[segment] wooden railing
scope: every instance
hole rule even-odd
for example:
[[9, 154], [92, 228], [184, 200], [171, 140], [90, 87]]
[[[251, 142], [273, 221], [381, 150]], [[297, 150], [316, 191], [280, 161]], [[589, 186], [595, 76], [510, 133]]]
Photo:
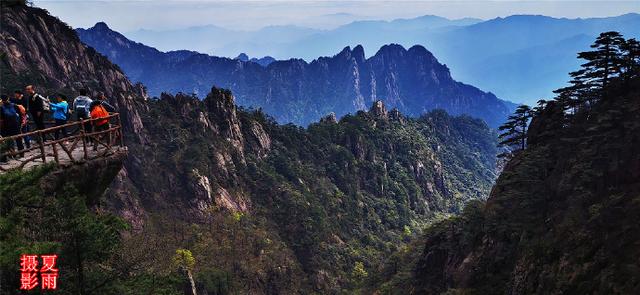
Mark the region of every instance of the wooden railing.
[[[79, 121], [13, 136], [0, 138], [0, 173], [5, 171], [40, 165], [51, 162], [61, 165], [76, 163], [106, 156], [124, 147], [121, 121], [119, 113], [113, 113], [107, 117]], [[109, 120], [109, 129], [98, 131], [88, 130], [87, 126], [93, 126], [95, 121], [105, 120]], [[23, 141], [23, 150], [18, 149], [16, 141]], [[27, 149], [25, 141], [30, 139], [31, 147]], [[58, 139], [54, 138], [57, 131], [60, 135]], [[67, 131], [65, 137], [63, 133], [63, 129]]]

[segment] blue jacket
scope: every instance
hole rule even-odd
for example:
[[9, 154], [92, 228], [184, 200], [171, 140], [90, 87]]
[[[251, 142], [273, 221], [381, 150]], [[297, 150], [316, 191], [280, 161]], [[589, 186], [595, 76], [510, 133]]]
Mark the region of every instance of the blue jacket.
[[55, 103], [51, 102], [50, 105], [51, 109], [53, 113], [53, 118], [56, 120], [67, 120], [68, 108], [68, 103], [65, 101], [61, 101], [63, 102]]

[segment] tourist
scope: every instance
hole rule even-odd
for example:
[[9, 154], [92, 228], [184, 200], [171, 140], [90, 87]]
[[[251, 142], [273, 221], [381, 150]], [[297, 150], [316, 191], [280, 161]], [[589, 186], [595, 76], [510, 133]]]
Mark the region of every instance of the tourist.
[[[91, 104], [90, 111], [90, 115], [92, 120], [94, 132], [98, 132], [105, 131], [110, 128], [109, 123], [109, 114], [101, 102], [99, 101], [95, 101]], [[111, 138], [110, 135], [102, 136], [104, 135], [100, 134], [95, 136], [97, 138], [106, 137], [110, 142]], [[94, 150], [98, 150], [97, 149], [98, 140], [94, 139]]]
[[44, 120], [44, 115], [46, 111], [49, 111], [49, 100], [41, 95], [37, 93], [35, 87], [32, 85], [27, 85], [25, 89], [28, 96], [29, 111], [31, 116], [35, 123], [37, 130], [41, 130], [45, 129]]
[[[56, 102], [49, 103], [52, 111], [53, 111], [53, 116], [55, 123], [55, 127], [66, 125], [68, 120], [68, 104], [66, 101], [66, 96], [61, 94], [57, 94], [56, 97]], [[55, 138], [60, 140], [60, 132], [63, 138], [67, 136], [66, 130], [65, 126], [55, 130]]]
[[[23, 94], [21, 90], [15, 90], [13, 99], [10, 101], [13, 103], [20, 109], [19, 115], [21, 116], [20, 121], [21, 121], [19, 133], [23, 134], [28, 133], [30, 129], [28, 124], [29, 112], [29, 101]], [[22, 140], [24, 141], [24, 145], [27, 149], [31, 149], [31, 140], [30, 136], [25, 136]]]
[[[7, 95], [0, 95], [0, 102], [1, 103], [0, 110], [0, 134], [4, 137], [9, 137], [14, 136], [19, 134], [20, 117], [16, 108], [15, 104], [11, 103]], [[11, 140], [9, 141], [3, 142], [2, 150], [3, 152], [8, 151], [10, 152], [15, 150], [15, 146], [17, 145], [19, 150], [23, 149], [22, 141]], [[6, 161], [6, 157], [3, 157], [3, 161]]]
[[102, 105], [109, 113], [113, 113], [116, 112], [116, 111], [115, 107], [108, 102], [105, 94], [103, 93], [105, 92], [99, 92], [97, 96], [97, 99]]
[[[72, 107], [72, 111], [76, 114], [76, 118], [78, 121], [89, 120], [90, 118], [90, 106], [93, 101], [92, 99], [88, 97], [88, 91], [85, 89], [79, 89], [79, 96], [74, 99]], [[90, 133], [92, 130], [92, 126], [90, 121], [84, 122], [84, 128], [85, 132]]]

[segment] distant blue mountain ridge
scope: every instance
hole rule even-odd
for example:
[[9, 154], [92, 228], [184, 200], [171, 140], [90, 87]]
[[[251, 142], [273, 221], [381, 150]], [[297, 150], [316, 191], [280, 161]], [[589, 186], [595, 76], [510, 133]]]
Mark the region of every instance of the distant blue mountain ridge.
[[430, 15], [409, 19], [401, 19], [390, 21], [358, 21], [330, 30], [321, 30], [290, 26], [267, 27], [256, 31], [241, 31], [213, 26], [197, 27], [168, 31], [158, 31], [140, 30], [124, 34], [131, 39], [164, 50], [188, 49], [220, 56], [234, 57], [243, 52], [251, 56], [270, 56], [280, 60], [299, 58], [310, 61], [318, 57], [331, 55], [348, 45], [354, 46], [359, 44], [366, 48], [379, 48], [386, 44], [395, 43], [408, 47], [418, 44], [425, 46], [450, 68], [453, 76], [460, 80], [491, 91], [500, 97], [513, 101], [532, 104], [541, 98], [549, 98], [554, 89], [563, 86], [568, 79], [567, 73], [575, 69], [579, 62], [575, 57], [578, 51], [586, 50], [600, 32], [614, 30], [628, 37], [640, 38], [640, 14], [630, 13], [613, 17], [575, 19], [557, 18], [539, 15], [516, 15], [483, 21], [478, 19], [467, 18], [455, 20]]
[[130, 40], [101, 22], [91, 28], [76, 30], [81, 40], [109, 58], [113, 62], [121, 67], [131, 80], [144, 83], [151, 95], [159, 96], [161, 92], [206, 94], [214, 86], [231, 89], [239, 104], [246, 107], [261, 108], [282, 123], [293, 123], [304, 126], [332, 113], [339, 116], [367, 109], [374, 101], [382, 100], [388, 108], [396, 108], [402, 113], [413, 116], [419, 116], [432, 109], [443, 109], [453, 115], [469, 115], [483, 120], [495, 128], [516, 108], [514, 104], [498, 99], [494, 94], [483, 91], [473, 86], [456, 81], [451, 77], [449, 69], [438, 61], [435, 56], [424, 47], [419, 45], [407, 49], [397, 44], [384, 45], [372, 56], [367, 59], [363, 46], [345, 47], [339, 53], [329, 57], [320, 57], [310, 62], [299, 59], [293, 59], [276, 61], [268, 60], [266, 64], [259, 64], [259, 59], [251, 60], [247, 54], [241, 54], [234, 59], [209, 55], [186, 50], [165, 52]]

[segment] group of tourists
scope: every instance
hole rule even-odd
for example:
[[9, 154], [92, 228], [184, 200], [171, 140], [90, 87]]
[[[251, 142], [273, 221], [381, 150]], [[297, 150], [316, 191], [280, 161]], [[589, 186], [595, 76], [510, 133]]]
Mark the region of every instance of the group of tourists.
[[[56, 127], [63, 126], [54, 130], [54, 139], [61, 139], [67, 136], [66, 124], [71, 120], [74, 114], [78, 121], [86, 121], [83, 125], [86, 133], [109, 130], [109, 114], [117, 110], [108, 102], [104, 93], [98, 92], [94, 99], [89, 98], [87, 89], [80, 89], [77, 97], [69, 104], [67, 97], [62, 94], [57, 94], [51, 99], [38, 93], [33, 85], [27, 85], [24, 93], [20, 90], [15, 90], [11, 99], [6, 95], [0, 95], [0, 137], [9, 137], [30, 132], [34, 128], [41, 131], [45, 129], [45, 118], [50, 115]], [[29, 135], [15, 140], [6, 141], [0, 148], [2, 152], [9, 150], [19, 150], [30, 149], [32, 140]], [[43, 134], [42, 140], [48, 140], [47, 134]], [[6, 161], [8, 157], [1, 157], [0, 161]], [[23, 153], [16, 156], [23, 157]]]

